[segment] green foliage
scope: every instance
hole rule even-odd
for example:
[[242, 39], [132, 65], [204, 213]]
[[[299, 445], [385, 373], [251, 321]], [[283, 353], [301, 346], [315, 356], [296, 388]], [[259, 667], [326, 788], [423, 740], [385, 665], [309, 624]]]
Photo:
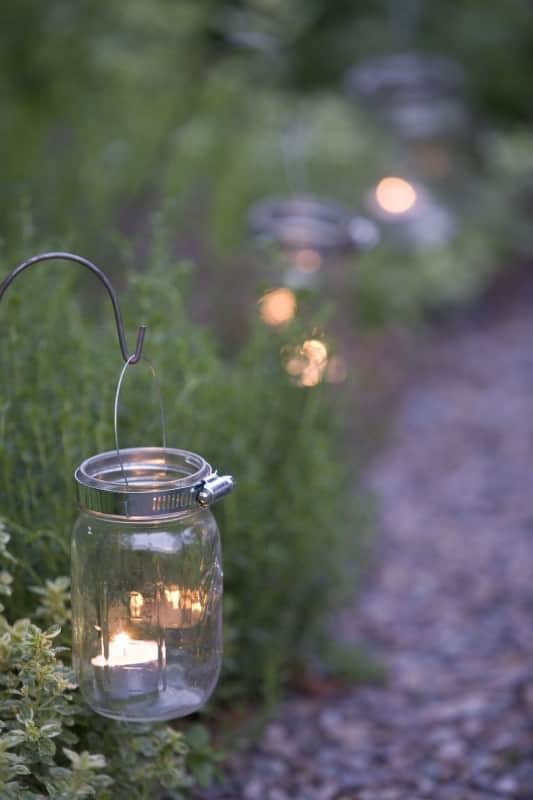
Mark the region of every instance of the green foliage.
[[56, 623], [62, 626], [70, 620], [71, 614], [69, 605], [70, 601], [69, 590], [71, 580], [63, 575], [54, 579], [46, 579], [44, 586], [34, 586], [30, 587], [31, 591], [39, 596], [39, 604], [35, 612], [35, 617], [43, 620], [47, 624]]
[[[456, 54], [472, 72], [473, 94], [497, 112], [520, 118], [530, 109], [530, 96], [523, 75], [528, 74], [533, 33], [531, 15], [522, 0], [513, 0], [503, 15], [499, 2], [437, 0], [429, 13], [419, 2], [402, 6], [383, 0], [370, 7], [321, 1], [284, 3], [244, 0], [228, 5], [219, 0], [199, 4], [189, 0], [171, 8], [165, 0], [128, 3], [80, 3], [74, 8], [63, 0], [54, 0], [45, 7], [28, 0], [11, 6], [0, 36], [0, 85], [5, 91], [0, 152], [5, 172], [0, 190], [1, 236], [8, 237], [18, 225], [19, 207], [29, 199], [40, 235], [45, 230], [53, 246], [71, 238], [79, 251], [112, 264], [123, 260], [123, 238], [117, 236], [117, 226], [127, 238], [138, 264], [146, 259], [147, 214], [160, 199], [172, 210], [171, 221], [175, 234], [172, 251], [185, 252], [202, 265], [202, 291], [212, 305], [222, 288], [247, 276], [253, 256], [242, 247], [249, 204], [266, 194], [305, 190], [338, 198], [360, 212], [370, 186], [386, 173], [411, 175], [412, 165], [392, 142], [370, 126], [366, 117], [340, 94], [341, 71], [363, 57], [393, 49], [420, 48]], [[408, 281], [401, 287], [400, 302], [391, 301], [391, 264], [397, 256], [385, 247], [364, 260], [374, 318], [416, 316], [422, 308], [470, 296], [483, 287], [493, 263], [494, 241], [507, 230], [492, 231], [494, 216], [477, 213], [485, 198], [499, 195], [502, 173], [491, 169], [494, 153], [489, 147], [479, 160], [488, 180], [477, 195], [460, 204], [472, 177], [463, 171], [450, 204], [466, 222], [461, 241], [438, 254], [440, 278], [433, 280], [433, 252], [418, 253], [411, 261]], [[277, 58], [230, 45], [232, 30], [237, 40], [265, 36], [276, 43]], [[463, 257], [460, 282], [444, 264]], [[469, 254], [480, 243], [488, 256], [483, 262]], [[512, 203], [500, 204], [500, 218], [514, 216]], [[262, 70], [250, 69], [257, 59], [264, 61]], [[75, 52], [65, 44], [75, 39]]]
[[[71, 670], [61, 661], [67, 654], [66, 648], [56, 644], [61, 629], [57, 624], [43, 631], [28, 619], [20, 619], [11, 625], [1, 616], [0, 624], [0, 796], [6, 800], [30, 799], [77, 800], [92, 798], [99, 800], [151, 800], [162, 790], [175, 792], [176, 798], [202, 776], [211, 776], [216, 757], [212, 753], [206, 735], [192, 729], [187, 741], [182, 734], [166, 725], [144, 726], [128, 726], [97, 718], [80, 704]], [[51, 580], [40, 595], [43, 599], [45, 614], [65, 615], [67, 579]], [[0, 521], [0, 563], [8, 567], [15, 563], [7, 548], [9, 536], [5, 523]]]
[[361, 648], [346, 645], [333, 641], [326, 641], [325, 646], [326, 658], [316, 668], [324, 672], [326, 676], [331, 676], [337, 681], [350, 685], [357, 683], [385, 684], [386, 672], [380, 661]]
[[357, 278], [357, 293], [362, 322], [372, 326], [388, 324], [395, 320], [402, 322], [419, 322], [423, 313], [429, 309], [453, 307], [475, 299], [490, 283], [499, 265], [499, 257], [503, 256], [501, 239], [498, 235], [498, 223], [488, 233], [473, 226], [467, 228], [445, 245], [424, 250], [398, 250], [391, 245], [386, 244], [365, 256], [361, 263]]
[[[70, 672], [59, 659], [64, 648], [54, 646], [54, 640], [61, 631], [58, 625], [43, 631], [26, 619], [19, 620], [11, 626], [3, 617], [0, 623], [0, 778], [1, 797], [9, 798], [83, 798], [95, 796], [99, 790], [106, 788], [113, 781], [102, 771], [106, 765], [103, 756], [92, 756], [85, 752], [77, 754], [70, 749], [79, 740], [73, 731], [76, 709], [72, 693], [75, 687]], [[2, 560], [13, 563], [5, 547], [10, 536], [2, 522]]]
[[[156, 365], [167, 408], [168, 443], [202, 453], [212, 464], [237, 476], [239, 489], [216, 509], [224, 540], [228, 620], [225, 677], [218, 698], [250, 696], [273, 699], [301, 649], [314, 639], [323, 618], [351, 583], [338, 566], [357, 557], [366, 521], [364, 511], [352, 500], [344, 461], [337, 456], [335, 442], [336, 416], [323, 387], [307, 390], [294, 387], [283, 368], [279, 354], [285, 343], [312, 331], [300, 322], [284, 332], [273, 332], [252, 321], [250, 339], [233, 359], [222, 358], [210, 333], [192, 324], [185, 311], [182, 289], [188, 279], [164, 260], [164, 247], [155, 241], [149, 270], [132, 278], [123, 302], [129, 332], [140, 322], [149, 324], [146, 352]], [[66, 619], [65, 581], [56, 579], [68, 571], [68, 544], [75, 506], [72, 472], [84, 457], [114, 447], [111, 425], [114, 388], [121, 364], [111, 319], [91, 320], [77, 307], [73, 274], [67, 265], [45, 265], [15, 283], [1, 308], [2, 325], [9, 334], [0, 342], [0, 372], [10, 379], [1, 384], [0, 467], [3, 490], [0, 500], [0, 513], [21, 528], [13, 543], [19, 576], [31, 575], [30, 585], [38, 587], [40, 619]], [[160, 443], [159, 416], [147, 368], [129, 369], [123, 391], [119, 423], [121, 446]], [[22, 580], [15, 583], [10, 609], [13, 617], [25, 615], [33, 606], [35, 589], [28, 593]], [[45, 307], [40, 300], [52, 280], [55, 289]], [[33, 338], [46, 331], [37, 347]]]
[[[220, 702], [248, 697], [272, 700], [304, 648], [312, 648], [325, 615], [354, 581], [338, 567], [356, 556], [365, 521], [350, 499], [344, 468], [334, 448], [336, 421], [323, 389], [299, 390], [288, 379], [281, 365], [280, 350], [286, 341], [305, 334], [298, 327], [278, 334], [252, 323], [252, 337], [234, 359], [222, 359], [211, 335], [191, 323], [183, 307], [187, 273], [177, 266], [173, 273], [165, 262], [163, 246], [156, 242], [148, 272], [133, 276], [123, 302], [129, 332], [141, 321], [149, 325], [146, 352], [156, 365], [167, 407], [168, 443], [202, 452], [212, 463], [236, 475], [240, 489], [216, 510], [224, 538], [227, 618], [225, 674], [217, 697]], [[93, 293], [66, 265], [47, 265], [15, 283], [1, 308], [2, 327], [8, 334], [0, 341], [0, 373], [10, 378], [0, 383], [0, 474], [2, 478], [0, 513], [11, 521], [13, 556], [5, 550], [10, 536], [2, 527], [0, 541], [8, 569], [2, 582], [11, 619], [30, 616], [47, 624], [68, 621], [68, 542], [75, 511], [72, 472], [84, 456], [113, 447], [111, 423], [114, 388], [120, 365], [112, 320], [88, 318], [76, 301], [76, 289]], [[216, 772], [216, 757], [200, 727], [190, 730], [186, 740], [167, 726], [131, 732], [79, 708], [68, 671], [60, 663], [51, 639], [31, 622], [17, 622], [10, 628], [4, 673], [20, 686], [32, 685], [28, 700], [35, 717], [24, 719], [35, 738], [31, 776], [18, 775], [20, 791], [84, 797], [90, 786], [98, 798], [125, 797], [137, 800], [153, 797], [154, 787], [184, 791], [191, 781], [207, 783]], [[141, 367], [127, 372], [120, 415], [120, 438], [123, 446], [160, 442], [156, 395], [152, 396], [149, 371]], [[13, 769], [27, 766], [29, 743], [6, 748]], [[18, 698], [4, 718], [20, 726]], [[46, 305], [41, 300], [52, 280], [54, 288]], [[106, 757], [107, 767], [84, 752]], [[35, 670], [42, 676], [44, 689], [35, 684]], [[18, 666], [25, 651], [27, 673]], [[109, 790], [104, 785], [109, 776], [114, 782]], [[59, 727], [45, 727], [59, 719]]]
[[[12, 593], [12, 586], [13, 578], [10, 572], [4, 566], [14, 566], [15, 560], [7, 548], [9, 542], [11, 538], [4, 523], [0, 518], [0, 563], [2, 566], [0, 570], [0, 594], [6, 597], [10, 597]], [[0, 604], [0, 613], [4, 610], [3, 605]]]
[[109, 793], [102, 796], [107, 800], [116, 797], [137, 800], [152, 800], [155, 790], [173, 792], [182, 797], [181, 791], [192, 785], [193, 779], [187, 772], [186, 760], [189, 748], [182, 733], [174, 730], [168, 725], [151, 726], [115, 724], [104, 723], [102, 731], [98, 731], [98, 723], [91, 722], [92, 730], [88, 740], [111, 755], [110, 772], [113, 777], [113, 785]]
[[[266, 330], [247, 311], [256, 299], [257, 285], [269, 280], [264, 260], [246, 244], [246, 212], [252, 202], [266, 195], [306, 190], [333, 197], [361, 211], [370, 187], [385, 174], [417, 175], [415, 163], [337, 91], [343, 69], [370, 54], [421, 47], [455, 54], [469, 69], [478, 104], [502, 118], [520, 119], [531, 112], [530, 88], [523, 78], [531, 66], [533, 21], [526, 4], [439, 0], [427, 10], [419, 3], [332, 4], [322, 0], [248, 0], [170, 3], [158, 0], [35, 3], [25, 0], [8, 6], [0, 33], [0, 80], [4, 112], [1, 122], [0, 252], [6, 269], [39, 249], [72, 248], [102, 262], [122, 289], [128, 272], [142, 264], [144, 273], [131, 276], [122, 299], [130, 340], [138, 323], [149, 324], [146, 353], [155, 362], [166, 401], [169, 444], [194, 450], [237, 477], [239, 490], [216, 509], [225, 542], [225, 671], [215, 701], [273, 700], [292, 669], [322, 647], [321, 622], [353, 586], [353, 570], [368, 521], [365, 505], [352, 499], [355, 482], [337, 448], [340, 413], [323, 387], [296, 389], [281, 367], [280, 350], [316, 332], [311, 315], [278, 332]], [[56, 625], [64, 625], [61, 643], [68, 644], [68, 550], [75, 505], [72, 471], [84, 457], [113, 447], [112, 410], [114, 387], [121, 366], [107, 304], [103, 314], [93, 282], [66, 265], [47, 264], [18, 280], [0, 307], [0, 511], [10, 530], [0, 523], [0, 591], [8, 619], [0, 622], [1, 683], [0, 776], [3, 796], [148, 800], [161, 788], [184, 793], [192, 782], [208, 782], [218, 763], [203, 729], [193, 726], [184, 737], [167, 726], [132, 731], [96, 718], [78, 704], [65, 656], [55, 644]], [[343, 310], [369, 324], [418, 320], [425, 308], [472, 299], [486, 286], [508, 241], [527, 252], [532, 246], [527, 215], [514, 212], [530, 182], [531, 146], [527, 136], [520, 132], [487, 136], [479, 143], [479, 164], [463, 171], [445, 199], [462, 222], [458, 235], [441, 248], [402, 250], [387, 243], [353, 262], [344, 261]], [[120, 417], [121, 446], [160, 443], [156, 398], [149, 391], [149, 371], [138, 367], [127, 372]], [[373, 663], [330, 650], [334, 672], [374, 675]], [[150, 217], [159, 205], [170, 235], [151, 237]], [[191, 322], [191, 316], [209, 319], [211, 331]]]
[[259, 0], [236, 0], [231, 7], [240, 11], [222, 18], [228, 27], [230, 22], [245, 41], [254, 42], [253, 33], [270, 36], [273, 41], [263, 58], [270, 68], [266, 74], [271, 74], [276, 63], [273, 57], [277, 49], [277, 77], [301, 89], [337, 84], [344, 70], [365, 57], [409, 50], [433, 51], [452, 55], [464, 63], [468, 71], [472, 93], [488, 113], [514, 119], [531, 115], [532, 107], [528, 84], [524, 78], [532, 69], [533, 20], [529, 6], [521, 0], [510, 0], [504, 6], [497, 0], [433, 0], [430, 4], [416, 0], [375, 0], [371, 3], [338, 2], [332, 3], [327, 0], [294, 0], [290, 3]]
[[205, 726], [200, 724], [193, 724], [187, 729], [185, 737], [186, 742], [189, 747], [189, 751], [187, 755], [187, 767], [191, 774], [195, 782], [201, 786], [206, 786], [212, 783], [220, 774], [219, 766], [222, 761], [222, 754], [214, 750], [212, 744], [209, 732]]

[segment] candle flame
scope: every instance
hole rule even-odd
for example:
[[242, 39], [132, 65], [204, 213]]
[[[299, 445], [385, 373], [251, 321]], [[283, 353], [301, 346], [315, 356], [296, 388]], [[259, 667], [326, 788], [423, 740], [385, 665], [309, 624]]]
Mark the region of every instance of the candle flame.
[[111, 640], [111, 641], [115, 643], [121, 647], [126, 647], [131, 640], [127, 633], [122, 632], [115, 635]]
[[[154, 640], [143, 640], [131, 639], [127, 633], [122, 631], [112, 637], [109, 642], [109, 654], [107, 659], [104, 654], [103, 641], [102, 644], [102, 653], [90, 660], [92, 664], [97, 667], [127, 667], [138, 664], [146, 664], [150, 662], [157, 663], [159, 656], [159, 644]], [[165, 658], [165, 650], [161, 648], [162, 657]]]
[[[131, 640], [127, 633], [121, 632], [112, 637], [110, 641], [110, 653], [111, 651], [111, 647], [115, 644], [115, 655], [120, 652], [121, 657], [126, 657], [127, 653], [127, 649], [129, 644]], [[110, 656], [110, 662], [112, 659]]]
[[415, 189], [408, 181], [398, 177], [385, 177], [378, 184], [375, 191], [376, 200], [381, 208], [385, 211], [392, 214], [401, 214], [410, 210], [416, 202], [417, 196]]

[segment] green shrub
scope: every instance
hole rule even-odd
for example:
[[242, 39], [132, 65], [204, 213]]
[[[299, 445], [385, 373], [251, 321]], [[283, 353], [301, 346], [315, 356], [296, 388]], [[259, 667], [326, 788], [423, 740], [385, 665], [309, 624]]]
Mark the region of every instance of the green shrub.
[[[351, 496], [346, 467], [336, 451], [337, 416], [324, 388], [298, 389], [290, 382], [281, 364], [280, 350], [289, 337], [304, 336], [297, 326], [285, 333], [276, 333], [252, 322], [250, 339], [233, 359], [221, 358], [212, 334], [192, 324], [184, 308], [183, 292], [187, 281], [180, 266], [171, 268], [156, 251], [145, 274], [133, 276], [122, 299], [131, 340], [139, 322], [149, 324], [145, 352], [156, 364], [167, 408], [168, 443], [202, 453], [214, 465], [237, 476], [238, 490], [216, 508], [224, 542], [227, 603], [226, 671], [219, 696], [273, 697], [302, 650], [313, 641], [325, 616], [354, 579], [338, 567], [355, 559], [364, 522]], [[113, 447], [112, 402], [121, 361], [108, 306], [102, 319], [92, 320], [77, 304], [78, 274], [68, 264], [45, 264], [18, 279], [1, 305], [0, 387], [0, 511], [14, 531], [13, 552], [17, 560], [17, 574], [10, 605], [12, 619], [27, 614], [40, 594], [39, 618], [65, 622], [67, 614], [62, 595], [69, 559], [69, 535], [76, 509], [72, 473], [83, 457]], [[161, 442], [156, 397], [151, 395], [149, 370], [138, 367], [127, 372], [119, 424], [121, 447]], [[92, 287], [82, 281], [82, 286], [93, 304]]]
[[[125, 798], [136, 800], [152, 800], [160, 790], [180, 791], [190, 786], [196, 773], [202, 774], [213, 760], [205, 742], [186, 741], [182, 734], [165, 725], [128, 727], [97, 718], [79, 704], [71, 669], [62, 662], [66, 648], [53, 644], [61, 632], [58, 624], [42, 630], [29, 619], [20, 619], [11, 625], [0, 613], [0, 796], [6, 800], [35, 800], [48, 797], [58, 800], [81, 800], [92, 797], [102, 800]], [[7, 548], [11, 536], [0, 519], [0, 563], [2, 567], [0, 591], [8, 600], [10, 593], [10, 571], [17, 563]], [[55, 585], [49, 584], [43, 597], [64, 597], [66, 586], [58, 580]], [[45, 603], [43, 615], [58, 613], [55, 608]]]

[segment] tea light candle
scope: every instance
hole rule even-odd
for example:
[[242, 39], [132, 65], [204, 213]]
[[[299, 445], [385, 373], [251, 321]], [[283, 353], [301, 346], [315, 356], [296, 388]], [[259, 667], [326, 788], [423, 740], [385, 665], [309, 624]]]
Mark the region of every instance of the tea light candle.
[[90, 660], [94, 668], [95, 679], [100, 689], [113, 698], [118, 699], [125, 699], [134, 695], [141, 695], [157, 691], [158, 687], [160, 670], [159, 647], [157, 641], [143, 640], [133, 640], [125, 633], [120, 633], [110, 640], [108, 658], [102, 653]]

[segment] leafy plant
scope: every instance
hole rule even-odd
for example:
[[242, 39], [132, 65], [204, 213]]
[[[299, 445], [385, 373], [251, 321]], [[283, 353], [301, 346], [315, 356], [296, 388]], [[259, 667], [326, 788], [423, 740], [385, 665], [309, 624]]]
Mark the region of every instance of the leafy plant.
[[[202, 770], [208, 775], [211, 752], [205, 737], [185, 739], [183, 734], [166, 725], [144, 726], [128, 726], [99, 719], [80, 704], [71, 670], [62, 662], [68, 651], [57, 643], [61, 630], [57, 624], [43, 631], [29, 619], [21, 619], [12, 624], [0, 616], [0, 796], [6, 800], [39, 800], [50, 797], [54, 800], [115, 799], [150, 800], [163, 790], [177, 792], [176, 797], [182, 797], [181, 791], [190, 787]], [[56, 579], [44, 592], [46, 614], [64, 613], [66, 580]], [[8, 567], [15, 561], [7, 548], [10, 538], [6, 525], [0, 519], [0, 562]], [[47, 596], [62, 598], [60, 603], [46, 604]], [[10, 581], [4, 580], [4, 595], [9, 596]]]
[[[258, 322], [252, 322], [250, 339], [233, 359], [221, 358], [211, 334], [190, 322], [183, 306], [187, 273], [181, 276], [179, 265], [172, 272], [156, 241], [149, 271], [133, 276], [123, 301], [129, 331], [141, 321], [149, 325], [146, 352], [156, 365], [167, 407], [168, 442], [202, 453], [211, 463], [237, 476], [239, 489], [216, 509], [224, 538], [226, 585], [229, 608], [225, 679], [218, 697], [241, 695], [274, 697], [301, 647], [320, 629], [321, 621], [352, 581], [338, 566], [357, 557], [361, 537], [356, 526], [366, 527], [365, 513], [349, 496], [346, 466], [335, 450], [336, 419], [323, 386], [308, 390], [294, 387], [284, 370], [279, 351], [287, 340], [306, 336], [306, 325], [275, 334]], [[74, 276], [65, 265], [51, 266], [15, 283], [0, 310], [7, 335], [0, 343], [0, 371], [10, 379], [1, 385], [0, 468], [3, 488], [0, 509], [6, 518], [23, 528], [13, 542], [19, 575], [31, 575], [32, 594], [28, 594], [23, 581], [16, 582], [10, 605], [14, 618], [27, 614], [39, 593], [39, 619], [66, 619], [65, 581], [56, 579], [68, 572], [68, 544], [75, 506], [73, 471], [85, 456], [114, 447], [111, 426], [114, 387], [119, 369], [112, 319], [90, 321], [76, 304]], [[160, 442], [161, 433], [156, 398], [150, 395], [150, 372], [140, 367], [127, 373], [118, 421], [121, 447]], [[39, 301], [53, 274], [54, 291], [45, 309]], [[46, 338], [36, 347], [33, 337], [38, 330], [46, 331]]]

